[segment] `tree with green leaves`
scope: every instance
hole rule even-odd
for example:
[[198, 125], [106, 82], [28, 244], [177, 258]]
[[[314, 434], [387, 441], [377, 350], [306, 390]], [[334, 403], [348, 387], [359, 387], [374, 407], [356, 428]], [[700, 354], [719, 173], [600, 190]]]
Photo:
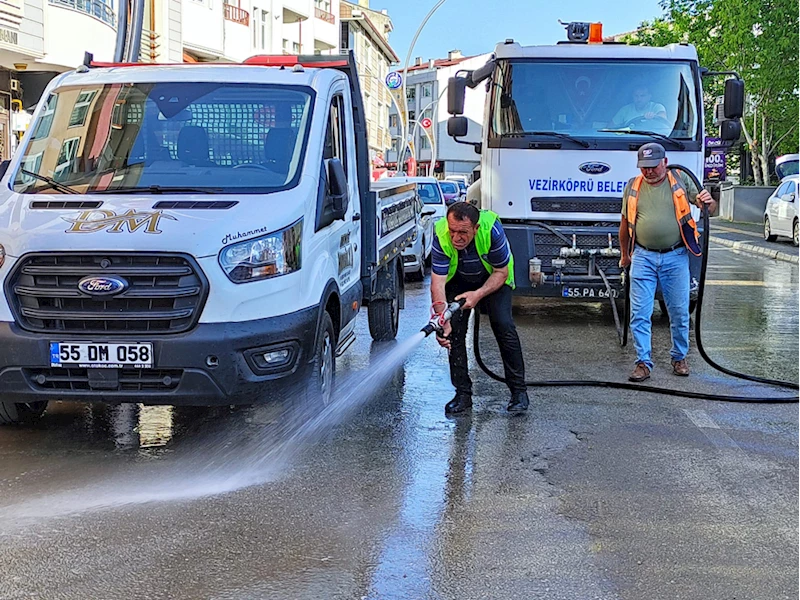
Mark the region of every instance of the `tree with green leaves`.
[[[641, 25], [638, 31], [624, 39], [629, 43], [662, 46], [670, 43], [685, 42], [693, 44], [697, 49], [701, 65], [713, 71], [736, 71], [744, 78], [747, 100], [742, 126], [745, 139], [751, 154], [751, 163], [757, 185], [770, 185], [769, 161], [771, 156], [798, 151], [798, 99], [798, 38], [800, 34], [798, 0], [662, 0], [663, 16]], [[721, 92], [721, 82], [706, 80], [706, 104], [710, 107]]]

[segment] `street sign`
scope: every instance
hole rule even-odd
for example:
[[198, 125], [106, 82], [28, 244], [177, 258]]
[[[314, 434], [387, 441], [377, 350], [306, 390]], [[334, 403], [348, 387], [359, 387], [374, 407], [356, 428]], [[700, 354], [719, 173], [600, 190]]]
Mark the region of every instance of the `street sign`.
[[422, 127], [426, 129], [431, 127], [432, 123], [431, 119], [426, 117], [422, 119], [420, 123]]
[[704, 180], [709, 181], [725, 181], [727, 172], [727, 155], [721, 139], [719, 138], [706, 137], [707, 156], [705, 157], [704, 172]]
[[399, 89], [402, 85], [402, 75], [396, 71], [391, 71], [386, 77], [386, 84], [388, 88], [394, 90]]

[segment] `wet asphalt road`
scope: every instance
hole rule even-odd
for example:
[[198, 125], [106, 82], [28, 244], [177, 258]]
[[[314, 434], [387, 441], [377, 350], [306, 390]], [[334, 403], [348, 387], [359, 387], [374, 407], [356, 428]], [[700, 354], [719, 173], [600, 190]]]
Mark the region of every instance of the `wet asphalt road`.
[[[339, 399], [320, 417], [300, 425], [282, 406], [221, 410], [53, 405], [38, 426], [0, 429], [0, 598], [351, 599], [770, 599], [798, 597], [798, 405], [732, 404], [595, 388], [533, 388], [529, 413], [511, 417], [504, 410], [508, 392], [474, 368], [475, 406], [471, 417], [446, 420], [442, 408], [451, 395], [445, 353], [430, 339], [415, 348], [403, 343], [426, 321], [428, 300], [424, 284], [410, 284], [398, 344], [370, 344], [365, 315], [360, 316], [358, 341], [339, 361]], [[704, 314], [704, 342], [710, 354], [728, 366], [767, 376], [798, 380], [798, 267], [714, 247]], [[540, 303], [521, 308], [517, 318], [530, 379], [625, 379], [632, 366], [632, 348], [618, 348], [609, 310], [594, 305]], [[690, 379], [677, 379], [669, 373], [668, 326], [655, 316], [653, 384], [733, 394], [776, 392], [726, 377], [704, 366], [693, 347]], [[490, 367], [499, 363], [487, 326], [481, 348]], [[410, 356], [397, 371], [390, 369], [393, 358], [411, 348]]]

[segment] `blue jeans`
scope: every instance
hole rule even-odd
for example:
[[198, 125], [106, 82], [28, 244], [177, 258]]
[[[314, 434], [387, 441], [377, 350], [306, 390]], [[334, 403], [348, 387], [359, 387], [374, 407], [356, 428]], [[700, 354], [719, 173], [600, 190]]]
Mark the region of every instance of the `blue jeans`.
[[630, 271], [630, 307], [631, 319], [630, 326], [636, 353], [636, 363], [644, 363], [648, 368], [653, 369], [653, 362], [651, 356], [651, 323], [655, 293], [659, 282], [669, 317], [672, 341], [671, 356], [673, 360], [681, 360], [686, 357], [689, 347], [689, 321], [690, 275], [688, 250], [684, 247], [663, 254], [646, 250], [636, 245], [633, 253]]

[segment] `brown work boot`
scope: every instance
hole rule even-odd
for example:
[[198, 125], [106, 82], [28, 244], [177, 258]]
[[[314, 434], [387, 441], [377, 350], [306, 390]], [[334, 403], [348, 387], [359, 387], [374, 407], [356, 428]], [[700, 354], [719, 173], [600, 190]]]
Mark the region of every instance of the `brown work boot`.
[[645, 364], [640, 362], [636, 366], [633, 372], [629, 377], [629, 381], [636, 382], [641, 382], [646, 380], [650, 378], [651, 373], [649, 368]]
[[690, 372], [687, 359], [685, 358], [680, 360], [672, 360], [673, 374], [684, 377], [689, 376]]

